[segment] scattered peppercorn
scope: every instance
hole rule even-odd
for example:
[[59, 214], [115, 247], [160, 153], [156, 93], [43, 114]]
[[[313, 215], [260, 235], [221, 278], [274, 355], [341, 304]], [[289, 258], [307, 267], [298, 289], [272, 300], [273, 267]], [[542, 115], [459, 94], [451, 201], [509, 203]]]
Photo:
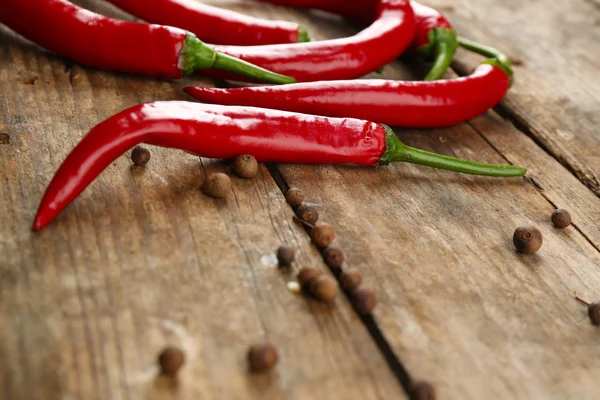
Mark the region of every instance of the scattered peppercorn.
[[279, 265], [280, 266], [290, 266], [294, 260], [295, 259], [296, 249], [291, 247], [283, 246], [281, 246], [277, 251], [277, 257]]
[[324, 302], [328, 303], [333, 301], [339, 292], [339, 286], [336, 280], [332, 277], [326, 275], [322, 275], [315, 278], [310, 285], [310, 292], [318, 299]]
[[319, 217], [319, 213], [314, 206], [305, 204], [301, 204], [296, 210], [296, 216], [303, 221], [313, 225], [316, 223]]
[[288, 290], [289, 291], [296, 294], [301, 292], [301, 287], [299, 283], [294, 281], [293, 281], [286, 283], [286, 286]]
[[553, 212], [551, 216], [551, 220], [553, 224], [556, 228], [563, 229], [571, 225], [572, 221], [571, 214], [570, 216], [569, 212], [563, 209], [557, 209], [557, 210]]
[[323, 252], [323, 256], [326, 263], [330, 268], [338, 270], [341, 269], [343, 263], [345, 258], [342, 250], [336, 247], [328, 246]]
[[532, 254], [536, 252], [541, 248], [543, 240], [542, 235], [540, 231], [534, 227], [527, 226], [525, 227], [520, 227], [515, 230], [513, 237], [513, 243], [516, 249], [520, 252], [524, 254]]
[[347, 270], [342, 273], [340, 277], [341, 286], [345, 290], [351, 292], [357, 289], [362, 283], [363, 279], [359, 272], [355, 270]]
[[286, 192], [285, 197], [287, 202], [294, 208], [300, 207], [305, 198], [304, 194], [302, 190], [298, 188], [291, 188]]
[[303, 267], [299, 272], [297, 276], [298, 281], [302, 287], [307, 288], [312, 282], [315, 279], [323, 273], [319, 270], [311, 267]]
[[324, 248], [328, 246], [332, 243], [335, 238], [335, 233], [334, 229], [330, 224], [320, 223], [315, 226], [311, 231], [310, 235], [313, 242], [316, 246], [320, 248]]
[[436, 397], [435, 390], [431, 384], [427, 382], [423, 381], [417, 381], [412, 384], [410, 389], [409, 400], [435, 400]]
[[10, 137], [8, 133], [0, 133], [0, 144], [10, 144]]
[[359, 314], [363, 315], [367, 315], [371, 313], [374, 309], [376, 305], [377, 301], [375, 294], [371, 290], [367, 288], [359, 287], [352, 292], [350, 297], [353, 305], [355, 309]]
[[272, 368], [277, 364], [278, 360], [278, 354], [275, 348], [271, 345], [267, 343], [263, 343], [265, 344], [252, 345], [248, 352], [248, 361], [251, 372], [260, 372], [268, 370]]
[[255, 177], [258, 173], [258, 163], [255, 157], [245, 154], [247, 155], [241, 155], [236, 157], [234, 161], [234, 170], [237, 175], [243, 178], [250, 179]]
[[176, 375], [178, 371], [183, 365], [185, 361], [185, 355], [181, 349], [174, 347], [167, 347], [159, 354], [158, 361], [162, 375], [171, 376]]
[[151, 153], [150, 152], [147, 148], [140, 146], [136, 146], [133, 150], [131, 156], [132, 162], [137, 166], [142, 166], [146, 165], [149, 161], [151, 157]]
[[588, 314], [592, 324], [597, 326], [600, 325], [600, 303], [594, 303], [589, 306], [588, 310]]
[[208, 175], [203, 187], [203, 191], [208, 195], [215, 198], [224, 198], [228, 195], [231, 190], [231, 181], [228, 175], [221, 173], [212, 173]]

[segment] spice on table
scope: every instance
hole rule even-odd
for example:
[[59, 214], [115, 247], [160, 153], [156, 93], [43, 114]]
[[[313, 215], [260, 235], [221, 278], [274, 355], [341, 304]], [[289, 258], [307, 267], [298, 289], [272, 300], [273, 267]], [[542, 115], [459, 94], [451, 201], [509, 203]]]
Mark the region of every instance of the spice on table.
[[344, 254], [340, 248], [329, 246], [324, 249], [322, 254], [326, 264], [331, 268], [335, 270], [339, 270], [342, 266], [345, 258]]
[[304, 194], [302, 190], [298, 188], [291, 188], [286, 192], [285, 197], [287, 202], [294, 208], [300, 207], [305, 198]]
[[541, 248], [543, 240], [542, 234], [537, 228], [530, 226], [526, 226], [524, 227], [520, 227], [515, 230], [513, 237], [513, 243], [515, 247], [520, 253], [527, 254], [532, 254], [537, 252]]
[[589, 305], [588, 309], [588, 313], [590, 320], [593, 325], [599, 326], [600, 324], [600, 303], [594, 303]]
[[423, 381], [419, 381], [412, 383], [410, 388], [409, 395], [409, 400], [435, 400], [436, 396], [434, 387], [430, 383]]
[[329, 303], [333, 301], [339, 292], [339, 286], [337, 281], [333, 277], [325, 275], [320, 275], [313, 280], [310, 285], [310, 292], [320, 301]]
[[311, 267], [302, 267], [298, 273], [297, 277], [298, 281], [303, 288], [308, 288], [313, 281], [318, 277], [322, 275], [321, 271], [315, 268]]
[[185, 356], [184, 352], [180, 349], [175, 347], [167, 347], [162, 350], [158, 357], [158, 363], [160, 367], [160, 371], [162, 375], [171, 376], [176, 375], [179, 370], [185, 362]]
[[231, 184], [231, 180], [227, 174], [221, 173], [210, 173], [207, 177], [204, 183], [203, 188], [204, 193], [212, 197], [217, 198], [224, 198], [230, 193], [232, 188]]
[[317, 223], [310, 233], [311, 240], [316, 246], [320, 248], [324, 248], [328, 246], [332, 243], [335, 238], [335, 231], [332, 225], [321, 223]]
[[234, 170], [237, 175], [243, 178], [249, 179], [253, 178], [257, 175], [258, 171], [258, 163], [255, 157], [251, 155], [245, 154], [236, 157], [234, 161]]
[[0, 22], [35, 43], [55, 53], [90, 67], [177, 79], [196, 70], [225, 70], [253, 80], [274, 83], [286, 83], [295, 82], [293, 78], [277, 74], [217, 51], [202, 42], [193, 34], [175, 27], [132, 22], [109, 18], [78, 6], [66, 0], [3, 0], [0, 12]]
[[356, 270], [345, 270], [340, 276], [340, 282], [343, 289], [349, 292], [352, 292], [359, 288], [363, 281], [361, 274]]
[[553, 224], [556, 228], [563, 229], [567, 227], [572, 224], [572, 219], [570, 213], [567, 211], [563, 209], [557, 209], [557, 210], [553, 212], [551, 216], [551, 220]]
[[252, 372], [261, 372], [272, 369], [276, 365], [278, 361], [278, 354], [276, 350], [272, 345], [267, 343], [252, 345], [247, 354], [249, 367]]
[[296, 214], [299, 219], [312, 225], [316, 223], [319, 217], [319, 214], [317, 210], [314, 206], [307, 204], [302, 204], [295, 210]]
[[135, 166], [142, 166], [146, 165], [149, 161], [151, 157], [151, 155], [150, 151], [146, 148], [142, 146], [136, 146], [133, 150], [131, 155], [131, 159]]
[[293, 22], [259, 19], [219, 7], [215, 7], [193, 0], [153, 0], [150, 7], [146, 2], [137, 0], [107, 0], [117, 7], [148, 22], [161, 24], [185, 29], [195, 34], [204, 41], [214, 44], [241, 45], [241, 46], [303, 42], [311, 40], [305, 29]]
[[283, 267], [286, 266], [290, 266], [294, 260], [295, 259], [295, 255], [297, 250], [294, 248], [286, 246], [282, 246], [278, 248], [277, 253], [278, 264]]
[[7, 145], [5, 144], [10, 144], [10, 135], [7, 133], [0, 132], [0, 144]]
[[[45, 191], [33, 225], [33, 230], [40, 230], [51, 221], [71, 202], [108, 166], [131, 148], [141, 143], [179, 149], [208, 158], [230, 159], [241, 153], [253, 154], [259, 162], [282, 162], [303, 164], [353, 164], [365, 166], [380, 166], [395, 162], [407, 162], [472, 174], [501, 177], [522, 176], [527, 171], [519, 166], [486, 164], [457, 159], [416, 149], [403, 144], [389, 127], [368, 121], [345, 118], [330, 118], [249, 107], [227, 107], [180, 101], [167, 101], [136, 105], [96, 125], [71, 152], [63, 162]], [[304, 213], [308, 210], [304, 205], [298, 208], [300, 217], [314, 219], [316, 212]]]
[[367, 315], [371, 313], [375, 308], [377, 301], [376, 296], [373, 291], [364, 287], [360, 287], [351, 292], [350, 298], [355, 310], [361, 315]]
[[292, 281], [288, 282], [287, 282], [286, 286], [288, 290], [289, 291], [295, 294], [296, 294], [300, 293], [302, 289], [301, 285], [298, 282]]

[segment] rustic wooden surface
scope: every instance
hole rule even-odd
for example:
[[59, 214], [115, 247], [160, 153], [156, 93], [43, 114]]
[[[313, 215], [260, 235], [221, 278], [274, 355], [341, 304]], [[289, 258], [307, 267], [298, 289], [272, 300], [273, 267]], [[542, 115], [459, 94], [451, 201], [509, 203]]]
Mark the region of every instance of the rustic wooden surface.
[[[572, 0], [569, 14], [556, 2], [433, 0], [427, 4], [442, 6], [463, 35], [492, 44], [523, 61], [509, 96], [497, 110], [453, 128], [427, 131], [395, 130], [405, 142], [421, 148], [481, 161], [518, 163], [529, 168], [528, 178], [503, 180], [468, 176], [416, 166], [398, 165], [377, 169], [283, 165], [262, 168], [256, 181], [233, 178], [234, 192], [225, 200], [209, 200], [198, 189], [207, 171], [227, 170], [228, 164], [152, 147], [153, 157], [147, 168], [133, 168], [128, 157], [121, 157], [43, 232], [34, 235], [28, 230], [43, 190], [66, 154], [90, 127], [123, 108], [143, 101], [186, 98], [179, 91], [184, 84], [214, 84], [203, 77], [173, 82], [86, 69], [45, 53], [3, 28], [0, 32], [0, 133], [8, 135], [10, 144], [0, 144], [0, 356], [0, 399], [306, 399], [402, 399], [403, 367], [415, 378], [431, 380], [442, 399], [595, 399], [600, 397], [600, 331], [589, 324], [585, 306], [575, 300], [576, 294], [587, 301], [600, 299], [600, 204], [598, 185], [599, 156], [597, 55], [592, 51], [599, 35], [600, 10], [591, 1]], [[285, 289], [293, 274], [275, 269], [273, 252], [282, 243], [300, 248], [299, 265], [327, 269], [303, 230], [295, 224], [280, 190], [292, 185], [302, 187], [327, 221], [337, 227], [338, 243], [380, 298], [373, 319], [359, 319], [342, 296], [331, 306], [322, 305]], [[346, 22], [325, 15], [237, 1], [213, 0], [213, 4], [264, 17], [298, 20], [318, 39], [350, 35], [356, 30]], [[244, 356], [249, 344], [269, 339], [280, 350], [281, 362], [272, 374], [257, 376], [247, 374]], [[184, 348], [189, 359], [177, 383], [156, 378], [156, 352], [169, 343]], [[514, 253], [510, 239], [516, 226], [532, 223], [544, 233], [544, 246], [537, 255], [524, 257]], [[548, 219], [555, 206], [569, 209], [575, 224], [562, 232], [551, 227]], [[385, 78], [415, 78], [414, 72], [398, 62], [386, 68]], [[128, 16], [96, 0], [80, 3], [108, 15]], [[465, 74], [479, 59], [461, 52], [455, 67]]]

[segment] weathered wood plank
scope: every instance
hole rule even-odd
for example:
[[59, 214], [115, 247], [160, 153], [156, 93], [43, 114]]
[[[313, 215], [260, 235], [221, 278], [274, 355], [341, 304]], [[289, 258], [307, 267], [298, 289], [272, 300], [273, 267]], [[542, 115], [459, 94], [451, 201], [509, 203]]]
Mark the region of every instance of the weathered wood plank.
[[[153, 157], [147, 168], [132, 168], [127, 157], [120, 158], [44, 231], [33, 235], [29, 228], [42, 192], [65, 155], [94, 124], [131, 105], [144, 101], [181, 98], [181, 83], [89, 70], [76, 65], [69, 69], [59, 58], [43, 53], [3, 29], [0, 33], [0, 130], [10, 135], [10, 145], [0, 145], [0, 308], [1, 353], [4, 367], [0, 368], [1, 397], [8, 399], [164, 399], [273, 399], [277, 398], [366, 399], [402, 398], [403, 391], [367, 332], [342, 297], [332, 306], [321, 305], [287, 291], [285, 284], [293, 275], [275, 269], [273, 253], [281, 243], [299, 247], [299, 265], [323, 268], [322, 260], [308, 242], [305, 232], [291, 222], [292, 213], [267, 170], [262, 166], [259, 178], [249, 181], [233, 178], [234, 193], [225, 200], [211, 200], [198, 190], [206, 172], [226, 169], [224, 164], [169, 150], [153, 148]], [[248, 375], [244, 355], [250, 343], [270, 340], [280, 351], [281, 361], [274, 373], [261, 376]], [[155, 359], [159, 350], [168, 343], [183, 347], [189, 359], [176, 386], [155, 378]], [[18, 79], [38, 77], [36, 84], [23, 84]], [[191, 80], [186, 83], [206, 83], [210, 81]]]
[[516, 82], [503, 105], [509, 115], [528, 129], [537, 142], [578, 177], [589, 188], [600, 196], [600, 161], [598, 150], [600, 143], [600, 135], [597, 128], [600, 123], [600, 82], [597, 78], [597, 72], [600, 68], [600, 58], [595, 50], [600, 39], [600, 10], [597, 2], [586, 0], [574, 0], [567, 3], [551, 1], [524, 2], [516, 0], [498, 2], [493, 0], [478, 1], [458, 0], [449, 2], [445, 0], [431, 0], [426, 3], [436, 6], [453, 4], [453, 11], [447, 14], [461, 35], [492, 45], [523, 62], [522, 66], [516, 68]]

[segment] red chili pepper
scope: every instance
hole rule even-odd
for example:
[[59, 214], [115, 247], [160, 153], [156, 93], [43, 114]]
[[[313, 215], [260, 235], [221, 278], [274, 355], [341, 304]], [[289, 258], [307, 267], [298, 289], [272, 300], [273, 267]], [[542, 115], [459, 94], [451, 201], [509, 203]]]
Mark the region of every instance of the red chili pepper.
[[496, 60], [490, 60], [478, 67], [470, 76], [454, 79], [431, 82], [415, 81], [396, 81], [372, 79], [347, 81], [336, 81], [301, 83], [279, 86], [250, 87], [227, 89], [218, 89], [195, 87], [187, 87], [183, 90], [201, 102], [228, 105], [246, 105], [334, 117], [348, 117], [365, 119], [394, 126], [426, 128], [445, 127], [470, 119], [484, 112], [502, 100], [510, 86], [509, 75]]
[[366, 166], [386, 165], [391, 162], [407, 162], [472, 174], [492, 176], [523, 176], [527, 170], [516, 166], [481, 164], [435, 154], [412, 148], [401, 143], [390, 128], [364, 120], [329, 118], [257, 108], [210, 106], [196, 103], [174, 101], [149, 103], [134, 106], [110, 118], [93, 128], [69, 154], [50, 183], [42, 199], [33, 226], [33, 230], [40, 230], [51, 221], [71, 202], [110, 164], [129, 149], [140, 143], [180, 149], [205, 157], [229, 159], [242, 154], [252, 154], [258, 161], [314, 164], [325, 163], [330, 164], [351, 163]]
[[[297, 44], [285, 44], [247, 47], [235, 46], [215, 46], [216, 50], [247, 61], [273, 71], [296, 78], [299, 81], [309, 81], [343, 79], [353, 79], [374, 71], [397, 58], [411, 44], [415, 31], [415, 23], [412, 10], [408, 0], [380, 0], [377, 18], [371, 25], [358, 34], [348, 38]], [[211, 71], [212, 75], [233, 79], [240, 79], [231, 75]]]
[[[456, 33], [449, 21], [440, 13], [434, 9], [411, 0], [411, 5], [414, 12], [416, 24], [416, 35], [411, 45], [412, 49], [427, 61], [433, 61], [433, 65], [425, 80], [439, 80], [450, 65], [458, 45]], [[347, 17], [364, 24], [374, 21], [376, 14], [376, 6], [380, 0], [355, 0], [351, 1], [345, 0], [258, 0], [266, 2], [294, 7], [318, 9]]]
[[294, 22], [268, 20], [251, 17], [243, 14], [221, 8], [203, 4], [195, 0], [154, 0], [150, 3], [142, 0], [108, 0], [108, 1], [131, 14], [139, 17], [149, 22], [178, 27], [193, 33], [204, 41], [215, 44], [238, 45], [261, 45], [287, 43], [308, 42], [310, 39], [306, 30]]
[[193, 34], [177, 28], [122, 21], [105, 17], [77, 6], [65, 0], [3, 0], [0, 10], [0, 21], [20, 34], [51, 51], [92, 67], [172, 78], [181, 78], [183, 73], [190, 73], [197, 69], [217, 68], [233, 72], [261, 81], [273, 83], [289, 83], [295, 80], [258, 67], [215, 51], [196, 38]]

